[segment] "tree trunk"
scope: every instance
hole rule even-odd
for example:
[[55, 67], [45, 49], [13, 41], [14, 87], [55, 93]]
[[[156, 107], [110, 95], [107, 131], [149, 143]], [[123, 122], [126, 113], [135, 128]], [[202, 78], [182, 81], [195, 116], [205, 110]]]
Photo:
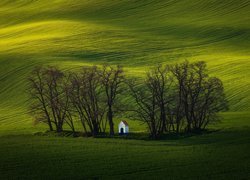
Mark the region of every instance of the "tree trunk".
[[63, 131], [62, 125], [58, 125], [57, 130], [58, 134], [59, 133]]
[[191, 132], [191, 123], [189, 121], [187, 127], [187, 132]]
[[51, 132], [52, 130], [53, 132], [53, 127], [51, 122], [52, 121], [48, 120], [48, 124]]
[[110, 128], [110, 136], [114, 136], [114, 130], [113, 115], [112, 108], [113, 107], [109, 106], [108, 115], [109, 124]]
[[180, 125], [179, 120], [177, 120], [176, 131], [177, 134], [179, 134]]
[[99, 127], [96, 122], [95, 124], [94, 122], [93, 127], [93, 132], [92, 133], [94, 137], [98, 135], [99, 131]]

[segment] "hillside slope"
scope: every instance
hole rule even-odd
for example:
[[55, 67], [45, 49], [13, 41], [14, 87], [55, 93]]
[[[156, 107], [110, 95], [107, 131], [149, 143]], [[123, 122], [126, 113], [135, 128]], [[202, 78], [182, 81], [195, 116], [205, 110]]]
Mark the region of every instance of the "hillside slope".
[[121, 0], [117, 1], [101, 0], [97, 1], [91, 0], [76, 0], [72, 1], [62, 0], [29, 0], [25, 1], [1, 0], [0, 5], [0, 128], [10, 128], [18, 122], [30, 123], [29, 118], [26, 114], [26, 105], [25, 84], [27, 75], [36, 64], [55, 64], [65, 68], [74, 68], [86, 64], [98, 64], [106, 62], [115, 64], [119, 63], [126, 67], [129, 71], [139, 73], [143, 72], [145, 66], [150, 66], [158, 62], [167, 63], [173, 63], [187, 59], [191, 61], [203, 60], [207, 62], [212, 75], [216, 75], [223, 80], [230, 105], [230, 111], [250, 111], [250, 105], [250, 60], [250, 1], [246, 0], [210, 0], [206, 1], [200, 0], [170, 0], [166, 1], [156, 0]]

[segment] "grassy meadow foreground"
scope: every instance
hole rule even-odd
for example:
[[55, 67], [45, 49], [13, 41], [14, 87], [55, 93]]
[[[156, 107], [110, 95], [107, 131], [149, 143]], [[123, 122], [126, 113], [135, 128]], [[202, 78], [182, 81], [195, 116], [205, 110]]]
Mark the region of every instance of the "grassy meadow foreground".
[[0, 137], [0, 145], [1, 179], [58, 179], [69, 179], [73, 177], [76, 179], [88, 178], [121, 179], [170, 179], [248, 179], [250, 176], [250, 166], [249, 145], [250, 139], [249, 135], [250, 131], [249, 123], [250, 113], [227, 113], [223, 114], [224, 122], [215, 128], [219, 131], [206, 134], [187, 137], [169, 137], [166, 139], [157, 141], [124, 139], [114, 138], [83, 138], [57, 137], [21, 135], [20, 134]]
[[[0, 7], [0, 148], [0, 179], [40, 179], [99, 178], [114, 178], [123, 179], [134, 178], [149, 179], [153, 178], [188, 179], [250, 179], [250, 173], [250, 77], [250, 0], [222, 0], [218, 1], [210, 0], [170, 0], [166, 1], [154, 0], [145, 0], [141, 1], [123, 0], [116, 1], [104, 0], [93, 1], [85, 0], [50, 0], [0, 0]], [[84, 65], [99, 65], [105, 63], [122, 65], [128, 74], [132, 76], [139, 76], [156, 63], [173, 64], [187, 59], [192, 62], [202, 60], [208, 64], [209, 73], [222, 79], [229, 104], [229, 111], [221, 114], [221, 123], [209, 126], [211, 133], [186, 137], [167, 137], [161, 140], [155, 141], [146, 140], [145, 135], [146, 127], [135, 121], [129, 121], [130, 131], [142, 135], [143, 139], [99, 138], [81, 138], [45, 136], [33, 135], [39, 132], [47, 131], [47, 127], [41, 124], [35, 126], [27, 110], [28, 105], [26, 89], [27, 77], [36, 65], [54, 65], [66, 70], [72, 70], [77, 69]], [[117, 119], [116, 128], [120, 119]]]

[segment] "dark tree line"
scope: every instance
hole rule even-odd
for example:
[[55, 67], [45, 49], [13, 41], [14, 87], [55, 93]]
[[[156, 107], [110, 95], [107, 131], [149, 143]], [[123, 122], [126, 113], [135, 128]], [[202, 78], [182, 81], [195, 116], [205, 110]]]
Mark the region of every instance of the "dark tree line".
[[[93, 136], [106, 132], [107, 126], [109, 127], [109, 135], [114, 136], [114, 117], [118, 112], [125, 111], [127, 116], [146, 123], [149, 131], [152, 138], [157, 138], [166, 133], [194, 132], [203, 130], [211, 123], [216, 122], [217, 118], [219, 112], [227, 109], [227, 102], [225, 97], [223, 85], [220, 79], [213, 77], [209, 77], [205, 62], [190, 63], [186, 61], [182, 63], [173, 65], [158, 65], [146, 73], [146, 76], [139, 78], [126, 77], [122, 67], [105, 65], [101, 67], [94, 66], [88, 67], [84, 67], [78, 72], [71, 72], [65, 73], [54, 67], [39, 67], [34, 69], [29, 79], [28, 91], [30, 96], [31, 107], [31, 111], [34, 117], [37, 121], [47, 123], [51, 131], [55, 130], [59, 132], [63, 131], [64, 124], [67, 124], [75, 133], [74, 123], [77, 119], [81, 122], [84, 132]], [[128, 99], [127, 103], [121, 99]]]
[[101, 133], [105, 133], [108, 122], [110, 129], [110, 135], [114, 135], [114, 124], [113, 119], [116, 108], [114, 106], [121, 90], [121, 84], [124, 78], [121, 66], [113, 67], [105, 65], [98, 69], [96, 66], [88, 67], [84, 67], [78, 72], [73, 72], [65, 73], [54, 67], [36, 67], [28, 79], [29, 82], [28, 89], [31, 101], [30, 110], [36, 121], [47, 123], [49, 127], [50, 131], [56, 130], [58, 132], [62, 132], [65, 122], [75, 133], [74, 119], [79, 119], [82, 125], [85, 134], [89, 134], [95, 136]]
[[65, 74], [59, 70], [53, 67], [46, 68], [38, 67], [34, 69], [34, 70], [29, 78], [29, 94], [32, 99], [30, 107], [35, 118], [38, 121], [44, 122], [48, 124], [51, 131], [55, 128], [57, 132], [61, 132], [63, 130], [63, 126], [65, 122], [69, 123], [68, 114], [69, 116], [69, 102], [68, 93], [66, 87], [67, 82], [67, 78], [65, 78]]
[[130, 88], [130, 93], [134, 99], [134, 103], [130, 103], [135, 106], [132, 108], [136, 115], [137, 119], [147, 123], [152, 138], [157, 138], [166, 132], [174, 132], [179, 133], [180, 131], [189, 132], [195, 132], [204, 130], [210, 122], [211, 123], [216, 122], [218, 113], [219, 112], [227, 109], [227, 102], [225, 97], [223, 85], [220, 79], [208, 76], [205, 62], [190, 63], [187, 61], [171, 66], [163, 66], [161, 65], [157, 66], [147, 74], [146, 78], [140, 79], [134, 79], [127, 82]]

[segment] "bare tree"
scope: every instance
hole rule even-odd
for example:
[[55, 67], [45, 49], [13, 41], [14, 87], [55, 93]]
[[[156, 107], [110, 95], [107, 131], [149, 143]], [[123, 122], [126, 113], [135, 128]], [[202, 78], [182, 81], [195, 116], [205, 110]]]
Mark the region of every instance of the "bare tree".
[[[206, 67], [206, 63], [202, 61], [193, 63], [191, 64], [187, 61], [181, 64], [176, 65], [171, 69], [176, 78], [178, 83], [179, 93], [178, 109], [184, 109], [186, 122], [187, 122], [187, 131], [197, 130], [201, 130], [202, 126], [204, 129], [210, 121], [214, 121], [217, 113], [222, 110], [226, 109], [227, 105], [223, 87], [222, 82], [217, 78], [209, 78]], [[181, 118], [182, 116], [179, 110], [178, 111]]]
[[208, 78], [203, 84], [200, 96], [199, 96], [195, 106], [193, 116], [194, 120], [193, 125], [194, 130], [199, 130], [205, 129], [208, 124], [214, 122], [219, 119], [217, 113], [228, 109], [228, 104], [225, 97], [223, 85], [221, 80], [217, 78], [213, 77], [214, 78]]
[[171, 69], [172, 72], [175, 77], [176, 86], [174, 88], [176, 92], [175, 95], [175, 102], [173, 110], [172, 108], [172, 113], [174, 120], [175, 118], [176, 126], [176, 132], [179, 133], [181, 128], [180, 126], [185, 116], [185, 108], [184, 104], [186, 103], [184, 96], [186, 96], [185, 85], [186, 80], [188, 71], [188, 67], [189, 65], [188, 61], [183, 62], [185, 63], [177, 64], [172, 66]]
[[105, 99], [107, 107], [107, 116], [109, 124], [110, 130], [110, 135], [113, 136], [114, 134], [114, 124], [113, 120], [114, 114], [114, 104], [116, 103], [117, 97], [121, 92], [121, 85], [123, 81], [124, 77], [123, 75], [123, 71], [121, 66], [118, 66], [115, 68], [111, 66], [105, 65], [101, 68], [100, 77], [101, 83], [105, 91], [106, 98]]
[[170, 121], [171, 119], [169, 115], [171, 113], [170, 104], [173, 99], [173, 91], [171, 87], [172, 85], [173, 78], [171, 73], [170, 72], [170, 66], [165, 66], [159, 65], [157, 66], [147, 73], [146, 82], [147, 87], [153, 92], [155, 93], [156, 99], [156, 104], [158, 107], [160, 111], [160, 116], [159, 127], [158, 132], [159, 130], [159, 134], [163, 134], [163, 132], [168, 130], [170, 125]]
[[45, 119], [51, 131], [53, 130], [53, 124], [55, 125], [57, 133], [63, 131], [63, 125], [65, 121], [68, 110], [69, 104], [69, 100], [67, 95], [66, 95], [64, 78], [65, 78], [64, 74], [58, 68], [54, 67], [42, 68], [44, 67], [36, 67], [29, 78], [29, 84], [28, 88], [30, 95], [31, 99], [32, 111], [37, 114], [35, 116], [37, 120], [44, 122]]
[[51, 115], [48, 105], [46, 93], [48, 92], [44, 77], [44, 68], [40, 66], [34, 69], [28, 79], [28, 90], [27, 88], [30, 98], [30, 111], [37, 121], [42, 122], [44, 122], [48, 124], [50, 131], [54, 131], [53, 130]]
[[71, 87], [72, 88], [70, 80], [72, 76], [72, 74], [70, 73], [65, 77], [67, 78], [65, 82], [64, 83], [64, 90], [65, 100], [66, 98], [68, 105], [67, 103], [66, 112], [66, 116], [65, 120], [66, 124], [70, 127], [73, 133], [75, 133], [74, 118], [76, 115], [73, 103], [70, 100], [72, 91]]
[[133, 79], [127, 80], [131, 95], [134, 101], [135, 102], [131, 102], [131, 103], [136, 105], [129, 110], [135, 113], [132, 117], [143, 122], [147, 124], [151, 136], [154, 140], [160, 136], [159, 131], [160, 133], [160, 124], [159, 109], [156, 104], [157, 104], [157, 101], [155, 89], [150, 88], [147, 86], [145, 81], [141, 81]]
[[71, 93], [70, 98], [76, 112], [77, 112], [83, 126], [85, 133], [87, 133], [88, 129], [90, 130], [92, 135], [95, 136], [101, 132], [105, 132], [105, 125], [103, 125], [103, 117], [107, 108], [104, 105], [103, 94], [103, 90], [100, 84], [100, 79], [99, 72], [96, 66], [90, 67], [83, 67], [80, 74], [74, 74], [71, 79]]
[[68, 96], [65, 95], [64, 78], [64, 73], [57, 68], [55, 67], [48, 67], [44, 72], [44, 77], [47, 88], [46, 87], [47, 90], [46, 95], [48, 103], [48, 107], [50, 108], [53, 119], [53, 123], [55, 124], [57, 132], [62, 132], [63, 130], [63, 125], [65, 121], [69, 105], [69, 101]]

